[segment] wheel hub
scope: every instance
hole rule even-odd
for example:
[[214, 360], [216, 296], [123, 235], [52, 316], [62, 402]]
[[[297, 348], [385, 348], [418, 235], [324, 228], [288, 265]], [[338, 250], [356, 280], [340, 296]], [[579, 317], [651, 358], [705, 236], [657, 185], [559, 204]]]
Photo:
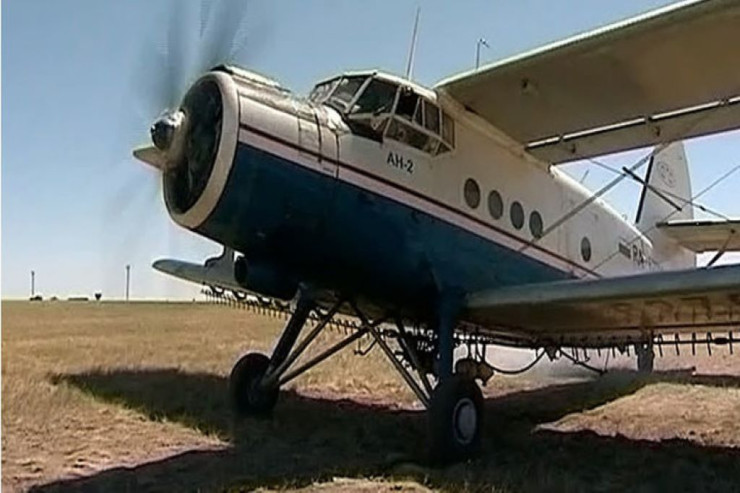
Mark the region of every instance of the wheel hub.
[[261, 384], [263, 376], [261, 375], [257, 375], [251, 379], [247, 387], [248, 389], [247, 398], [252, 405], [258, 406], [262, 404], [265, 399], [266, 393]]
[[477, 429], [477, 415], [475, 405], [470, 398], [465, 398], [458, 401], [453, 412], [453, 428], [455, 432], [455, 439], [462, 444], [468, 444], [474, 439]]

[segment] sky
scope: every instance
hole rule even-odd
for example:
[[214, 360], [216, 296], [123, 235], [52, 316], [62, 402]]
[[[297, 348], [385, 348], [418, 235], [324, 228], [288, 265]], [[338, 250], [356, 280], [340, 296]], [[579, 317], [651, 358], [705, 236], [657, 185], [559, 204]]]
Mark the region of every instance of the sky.
[[[131, 298], [195, 298], [200, 288], [162, 275], [149, 267], [155, 258], [170, 257], [199, 261], [220, 251], [219, 246], [176, 226], [166, 214], [156, 173], [129, 157], [131, 148], [146, 141], [148, 125], [160, 109], [151, 105], [152, 97], [142, 93], [162, 66], [150, 62], [152, 51], [162, 46], [173, 5], [195, 8], [195, 0], [128, 0], [124, 2], [93, 0], [3, 0], [2, 5], [2, 298], [26, 298], [30, 292], [30, 270], [36, 272], [36, 290], [46, 296], [90, 295], [100, 290], [105, 298], [123, 297], [126, 264], [132, 265]], [[250, 1], [244, 23], [247, 45], [236, 62], [276, 79], [299, 94], [306, 94], [317, 80], [351, 69], [379, 68], [403, 75], [416, 7], [422, 6], [413, 79], [427, 85], [474, 66], [477, 39], [485, 37], [490, 48], [482, 47], [481, 60], [486, 63], [671, 3], [665, 0], [625, 0], [615, 1], [569, 0], [469, 1], [463, 2], [406, 0], [366, 1], [312, 0]], [[687, 147], [694, 191], [700, 190], [740, 163], [740, 132], [689, 141]], [[700, 198], [701, 204], [740, 218], [740, 202], [736, 195], [740, 181], [740, 171]], [[620, 212], [633, 218], [640, 189], [636, 183], [626, 180], [605, 198]], [[564, 168], [595, 191], [613, 176], [592, 165], [578, 163]], [[605, 160], [617, 167], [634, 163], [644, 152], [625, 153]], [[192, 28], [185, 41], [197, 50], [198, 29]], [[727, 261], [740, 261], [738, 256], [727, 256]]]

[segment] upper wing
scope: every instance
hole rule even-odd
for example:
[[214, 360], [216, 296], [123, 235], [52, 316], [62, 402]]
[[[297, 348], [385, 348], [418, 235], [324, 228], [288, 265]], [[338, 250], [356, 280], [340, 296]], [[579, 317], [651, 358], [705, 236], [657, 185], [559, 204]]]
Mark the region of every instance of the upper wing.
[[740, 264], [719, 267], [638, 275], [616, 278], [580, 281], [568, 281], [519, 286], [476, 293], [468, 297], [463, 318], [484, 331], [500, 335], [516, 344], [539, 346], [543, 345], [604, 346], [643, 338], [648, 334], [691, 332], [729, 331], [740, 327]]
[[442, 81], [436, 87], [446, 93], [502, 131], [526, 146], [530, 153], [549, 162], [563, 162], [738, 128], [740, 123], [740, 49], [740, 4], [737, 0], [690, 0], [508, 59]]
[[740, 251], [740, 220], [705, 220], [701, 221], [691, 220], [682, 220], [658, 223], [657, 227], [683, 247], [698, 253], [709, 251]]

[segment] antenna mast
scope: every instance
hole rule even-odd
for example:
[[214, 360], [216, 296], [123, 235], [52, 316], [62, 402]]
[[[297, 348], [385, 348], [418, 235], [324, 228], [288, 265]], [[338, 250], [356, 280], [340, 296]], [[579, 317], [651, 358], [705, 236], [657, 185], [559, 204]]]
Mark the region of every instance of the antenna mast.
[[476, 71], [479, 68], [480, 64], [480, 50], [481, 46], [485, 46], [485, 47], [490, 49], [490, 47], [485, 38], [479, 38], [476, 45], [476, 52], [475, 67]]
[[411, 80], [413, 69], [413, 64], [417, 41], [417, 37], [418, 27], [419, 20], [421, 7], [417, 7], [414, 25], [412, 35], [410, 49], [407, 63], [406, 72], [406, 79]]

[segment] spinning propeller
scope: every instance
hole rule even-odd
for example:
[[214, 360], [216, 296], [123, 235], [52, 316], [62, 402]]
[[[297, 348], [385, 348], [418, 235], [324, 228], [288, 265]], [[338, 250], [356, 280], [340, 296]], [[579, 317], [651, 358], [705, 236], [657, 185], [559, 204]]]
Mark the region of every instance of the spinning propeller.
[[[147, 234], [153, 218], [152, 207], [171, 182], [176, 182], [186, 201], [197, 184], [198, 160], [182, 160], [187, 151], [187, 131], [192, 122], [182, 110], [182, 101], [190, 85], [211, 68], [223, 64], [245, 64], [269, 38], [269, 24], [261, 22], [266, 17], [261, 9], [260, 22], [254, 22], [253, 4], [245, 0], [165, 0], [157, 3], [148, 36], [138, 41], [127, 89], [121, 98], [121, 120], [118, 136], [136, 136], [125, 143], [125, 153], [129, 153], [133, 145], [142, 143], [143, 130], [150, 126], [146, 145], [134, 150], [134, 156], [154, 166], [141, 167], [134, 173], [127, 158], [119, 161], [126, 168], [108, 169], [114, 190], [110, 195], [104, 211], [101, 235], [117, 265], [130, 262], [142, 237]], [[172, 253], [177, 250], [173, 242], [174, 224], [167, 227], [167, 249]], [[120, 217], [128, 211], [136, 220], [121, 222]], [[145, 171], [156, 172], [157, 177], [144, 175]]]
[[[180, 102], [188, 86], [204, 73], [217, 65], [232, 63], [242, 57], [248, 37], [245, 24], [248, 3], [243, 0], [202, 1], [198, 4], [193, 2], [179, 2], [172, 0], [167, 12], [166, 35], [162, 47], [146, 50], [140, 60], [136, 88], [140, 93], [134, 98], [145, 106], [143, 113], [152, 121], [155, 115], [159, 115], [150, 128], [151, 145], [136, 149], [133, 155], [167, 173], [180, 166], [194, 162], [187, 157], [189, 135], [192, 131], [191, 112]], [[192, 186], [195, 170], [187, 170], [188, 182]]]

